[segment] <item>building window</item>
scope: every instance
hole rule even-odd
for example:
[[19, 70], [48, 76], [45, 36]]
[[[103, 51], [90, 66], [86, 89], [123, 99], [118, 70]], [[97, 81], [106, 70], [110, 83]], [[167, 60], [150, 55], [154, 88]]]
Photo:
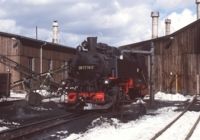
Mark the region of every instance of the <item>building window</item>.
[[28, 67], [31, 71], [35, 71], [35, 58], [29, 57], [28, 60]]
[[53, 70], [53, 61], [54, 60], [50, 59], [48, 61], [48, 70]]

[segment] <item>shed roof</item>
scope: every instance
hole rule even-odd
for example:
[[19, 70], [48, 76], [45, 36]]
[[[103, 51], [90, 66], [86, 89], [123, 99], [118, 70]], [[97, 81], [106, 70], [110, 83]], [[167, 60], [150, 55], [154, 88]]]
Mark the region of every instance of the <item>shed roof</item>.
[[139, 46], [137, 45], [148, 43], [154, 41], [160, 41], [170, 37], [174, 37], [181, 32], [186, 30], [194, 26], [198, 26], [196, 25], [200, 24], [200, 19], [198, 20], [197, 20], [186, 26], [170, 34], [169, 35], [156, 38], [142, 41], [140, 42], [133, 43], [121, 46], [118, 47], [121, 49], [129, 49], [135, 46]]
[[0, 32], [0, 36], [2, 36], [10, 38], [14, 38], [20, 41], [20, 43], [21, 43], [25, 46], [38, 47], [42, 47], [40, 46], [46, 44], [44, 49], [47, 49], [56, 51], [60, 51], [68, 53], [75, 53], [76, 49], [71, 47], [59, 44], [49, 42], [41, 40], [39, 40], [23, 36], [10, 33], [2, 32]]

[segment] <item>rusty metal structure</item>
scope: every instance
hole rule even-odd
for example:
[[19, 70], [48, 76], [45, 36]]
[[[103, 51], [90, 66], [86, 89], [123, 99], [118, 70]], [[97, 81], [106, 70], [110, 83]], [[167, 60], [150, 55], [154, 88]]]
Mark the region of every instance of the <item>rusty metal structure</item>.
[[[36, 73], [42, 73], [59, 68], [63, 65], [66, 65], [69, 59], [73, 57], [75, 54], [75, 49], [70, 47], [57, 44], [43, 41], [30, 38], [13, 34], [8, 33], [0, 32], [0, 55], [5, 57], [27, 68]], [[5, 65], [0, 63], [0, 73], [10, 73], [11, 75], [11, 83], [13, 83], [20, 80], [24, 78], [24, 74], [21, 73], [15, 70], [10, 68], [9, 65]], [[56, 81], [60, 81], [68, 77], [67, 73], [68, 72], [64, 71], [62, 72], [57, 74], [53, 77]], [[15, 89], [22, 89], [21, 85], [20, 87], [15, 87]]]

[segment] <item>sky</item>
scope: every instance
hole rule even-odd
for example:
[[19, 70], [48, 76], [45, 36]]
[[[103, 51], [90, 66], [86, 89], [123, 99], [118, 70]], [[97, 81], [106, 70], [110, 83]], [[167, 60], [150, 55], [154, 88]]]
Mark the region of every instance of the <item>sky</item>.
[[0, 0], [0, 31], [16, 34], [33, 38], [35, 38], [35, 28], [38, 27], [38, 39], [52, 42], [52, 21], [57, 20], [59, 24], [59, 43], [65, 45], [72, 47], [76, 47], [78, 45], [89, 36], [98, 36], [98, 42], [102, 42], [116, 47], [146, 40], [151, 39], [151, 16], [150, 18], [151, 11], [160, 11], [159, 24], [159, 36], [165, 35], [164, 22], [166, 18], [170, 18], [172, 21], [171, 28], [171, 32], [177, 31], [179, 29], [196, 20], [196, 7], [195, 0], [120, 0]]

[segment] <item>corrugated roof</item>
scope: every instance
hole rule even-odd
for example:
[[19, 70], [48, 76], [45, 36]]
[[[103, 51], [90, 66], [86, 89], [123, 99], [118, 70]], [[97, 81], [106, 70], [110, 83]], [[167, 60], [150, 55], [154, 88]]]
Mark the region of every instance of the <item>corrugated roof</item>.
[[11, 38], [15, 38], [21, 41], [19, 42], [22, 43], [24, 46], [39, 47], [42, 45], [44, 45], [46, 42], [45, 49], [47, 49], [52, 50], [65, 52], [68, 53], [75, 53], [76, 49], [71, 47], [59, 44], [57, 44], [41, 40], [39, 40], [23, 36], [10, 33], [2, 32], [0, 32], [0, 36], [8, 37]]

